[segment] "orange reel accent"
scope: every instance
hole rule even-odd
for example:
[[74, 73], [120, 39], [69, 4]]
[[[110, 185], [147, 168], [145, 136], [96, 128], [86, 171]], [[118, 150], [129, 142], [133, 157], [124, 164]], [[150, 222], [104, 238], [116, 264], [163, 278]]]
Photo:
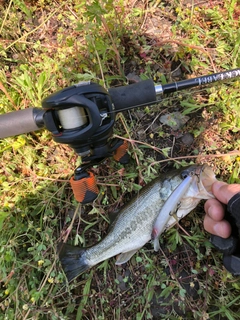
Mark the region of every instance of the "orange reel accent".
[[114, 159], [119, 162], [123, 164], [128, 163], [129, 159], [129, 156], [127, 152], [128, 146], [128, 142], [125, 140], [124, 140], [122, 145], [117, 148], [113, 156]]
[[82, 178], [78, 180], [74, 180], [74, 176], [70, 179], [70, 183], [74, 194], [75, 199], [79, 202], [84, 204], [87, 203], [91, 202], [96, 199], [97, 195], [98, 197], [99, 190], [97, 186], [95, 177], [93, 173], [89, 171], [89, 176], [87, 177]]

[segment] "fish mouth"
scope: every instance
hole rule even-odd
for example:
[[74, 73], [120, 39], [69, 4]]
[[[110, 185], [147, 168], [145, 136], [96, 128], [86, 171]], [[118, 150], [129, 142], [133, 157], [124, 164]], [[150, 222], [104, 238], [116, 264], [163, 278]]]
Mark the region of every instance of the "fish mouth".
[[212, 192], [212, 184], [217, 180], [214, 173], [212, 169], [209, 165], [205, 164], [201, 165], [194, 165], [189, 167], [181, 172], [181, 177], [184, 179], [188, 176], [192, 177], [192, 182], [187, 192], [186, 197], [189, 198], [202, 199], [206, 200], [208, 199], [215, 198]]
[[214, 173], [212, 169], [209, 165], [205, 164], [201, 167], [201, 169], [199, 175], [198, 187], [199, 191], [198, 198], [199, 196], [202, 200], [203, 199], [215, 198], [212, 192], [212, 184], [217, 180]]

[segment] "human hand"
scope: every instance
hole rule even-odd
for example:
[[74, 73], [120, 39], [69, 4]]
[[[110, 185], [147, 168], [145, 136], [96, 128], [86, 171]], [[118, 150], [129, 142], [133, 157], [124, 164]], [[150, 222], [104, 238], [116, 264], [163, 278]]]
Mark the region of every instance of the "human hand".
[[212, 192], [216, 199], [210, 199], [206, 201], [204, 207], [206, 214], [204, 221], [204, 226], [205, 230], [212, 234], [219, 236], [223, 238], [228, 238], [231, 234], [231, 226], [228, 221], [224, 219], [225, 211], [225, 206], [229, 201], [236, 193], [240, 192], [240, 184], [229, 184], [219, 181], [215, 181], [212, 186]]
[[240, 233], [240, 184], [229, 184], [217, 181], [212, 184], [212, 193], [217, 198], [213, 199], [207, 200], [204, 207], [206, 214], [204, 221], [204, 228], [211, 233], [211, 241], [214, 246], [223, 253], [223, 264], [228, 271], [234, 275], [240, 275], [240, 249], [239, 245]]

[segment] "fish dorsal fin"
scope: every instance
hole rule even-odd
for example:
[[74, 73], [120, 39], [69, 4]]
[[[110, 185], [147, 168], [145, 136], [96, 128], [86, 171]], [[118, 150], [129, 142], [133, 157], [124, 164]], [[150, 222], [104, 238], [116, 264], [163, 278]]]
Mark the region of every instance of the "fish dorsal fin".
[[137, 248], [139, 249], [136, 249], [126, 252], [121, 253], [117, 258], [116, 262], [115, 263], [116, 265], [120, 265], [124, 263], [125, 263], [130, 260], [130, 258], [141, 248]]

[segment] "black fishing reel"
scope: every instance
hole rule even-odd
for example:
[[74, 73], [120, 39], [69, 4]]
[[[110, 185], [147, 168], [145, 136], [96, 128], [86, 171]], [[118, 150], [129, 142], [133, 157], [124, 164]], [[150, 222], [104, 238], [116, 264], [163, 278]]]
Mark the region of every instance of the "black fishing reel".
[[89, 82], [80, 82], [80, 83], [62, 90], [49, 96], [42, 101], [42, 106], [45, 111], [43, 115], [43, 121], [47, 129], [52, 133], [55, 142], [67, 144], [74, 149], [76, 153], [82, 157], [82, 165], [75, 170], [75, 175], [70, 181], [75, 197], [79, 202], [84, 203], [92, 202], [98, 196], [98, 190], [94, 176], [91, 171], [88, 171], [93, 165], [98, 164], [106, 158], [113, 155], [115, 160], [123, 164], [128, 162], [127, 146], [124, 140], [116, 139], [110, 139], [115, 121], [115, 116], [114, 107], [109, 94], [103, 87], [98, 84]]

